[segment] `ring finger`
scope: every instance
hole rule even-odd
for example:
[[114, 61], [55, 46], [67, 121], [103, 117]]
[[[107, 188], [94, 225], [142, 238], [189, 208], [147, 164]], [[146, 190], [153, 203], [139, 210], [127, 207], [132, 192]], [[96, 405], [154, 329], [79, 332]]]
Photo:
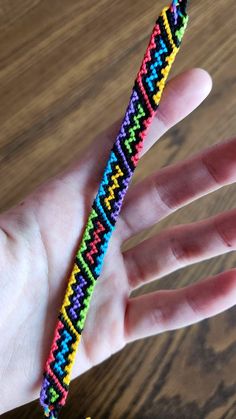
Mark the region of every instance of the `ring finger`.
[[178, 225], [152, 237], [142, 242], [123, 253], [124, 260], [128, 279], [131, 289], [134, 289], [146, 283], [175, 271], [180, 268], [235, 250], [236, 242], [236, 211], [235, 209], [198, 222], [185, 225]]
[[153, 335], [169, 330], [175, 330], [198, 322], [204, 319], [211, 317], [224, 311], [235, 305], [236, 297], [236, 269], [232, 270], [210, 277], [190, 286], [176, 290], [167, 290], [155, 292], [131, 298], [127, 302], [126, 312], [124, 325], [125, 329], [125, 338], [127, 342]]

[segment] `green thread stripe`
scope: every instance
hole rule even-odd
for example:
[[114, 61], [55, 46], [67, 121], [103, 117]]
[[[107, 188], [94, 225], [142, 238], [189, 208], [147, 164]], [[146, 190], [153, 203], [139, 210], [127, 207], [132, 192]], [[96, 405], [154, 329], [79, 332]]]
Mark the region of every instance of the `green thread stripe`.
[[81, 253], [87, 250], [87, 246], [86, 242], [90, 240], [91, 240], [90, 231], [95, 229], [94, 228], [93, 219], [99, 216], [95, 210], [96, 209], [92, 209], [87, 222], [83, 236], [83, 239], [81, 243], [81, 247], [78, 253], [78, 255], [80, 251]]
[[139, 102], [138, 104], [138, 111], [137, 115], [134, 116], [134, 120], [135, 122], [134, 126], [129, 129], [130, 137], [124, 141], [125, 145], [131, 155], [132, 151], [132, 149], [130, 145], [131, 142], [135, 141], [135, 130], [136, 132], [139, 128], [140, 130], [140, 125], [139, 120], [140, 118], [145, 116], [145, 113], [143, 108]]
[[53, 387], [52, 386], [49, 390], [50, 395], [51, 395], [50, 399], [51, 403], [53, 403], [59, 398], [59, 394], [55, 391]]
[[96, 282], [95, 282], [88, 287], [85, 292], [87, 295], [83, 301], [83, 303], [85, 307], [80, 311], [79, 315], [79, 319], [77, 322], [76, 326], [80, 328], [82, 330], [84, 326], [88, 310], [89, 310], [90, 301], [92, 297], [93, 292]]
[[187, 26], [188, 20], [188, 16], [184, 17], [183, 18], [183, 26], [181, 26], [181, 28], [175, 32], [176, 37], [178, 38], [179, 42], [182, 40], [185, 30]]
[[81, 264], [86, 272], [89, 278], [92, 282], [93, 283], [97, 282], [96, 281], [93, 275], [84, 259], [82, 255], [79, 250], [77, 257], [81, 263]]

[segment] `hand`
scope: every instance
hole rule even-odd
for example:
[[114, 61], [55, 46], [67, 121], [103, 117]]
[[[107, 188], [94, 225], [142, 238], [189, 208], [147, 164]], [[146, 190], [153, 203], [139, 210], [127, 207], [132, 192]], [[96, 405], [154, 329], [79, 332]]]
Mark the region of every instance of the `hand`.
[[[156, 292], [129, 299], [131, 291], [144, 284], [190, 264], [230, 251], [235, 247], [236, 233], [235, 210], [189, 225], [183, 225], [172, 228], [144, 241], [122, 253], [121, 246], [124, 241], [138, 232], [151, 226], [177, 209], [200, 197], [236, 180], [236, 139], [217, 145], [179, 164], [162, 169], [137, 184], [130, 186], [106, 255], [102, 273], [96, 285], [73, 372], [74, 378], [122, 348], [130, 341], [169, 330], [186, 326], [218, 313], [232, 306], [236, 299], [236, 271], [232, 270], [182, 289]], [[115, 124], [108, 132], [98, 136], [96, 140], [87, 150], [75, 166], [40, 187], [23, 202], [0, 216], [0, 285], [1, 289], [0, 300], [1, 313], [0, 320], [0, 376], [1, 388], [0, 413], [38, 398], [41, 385], [43, 368], [48, 355], [58, 314], [67, 284], [67, 280], [102, 173], [119, 124]], [[169, 82], [147, 137], [142, 155], [172, 126], [195, 109], [211, 90], [211, 79], [205, 71], [196, 69], [187, 71]]]

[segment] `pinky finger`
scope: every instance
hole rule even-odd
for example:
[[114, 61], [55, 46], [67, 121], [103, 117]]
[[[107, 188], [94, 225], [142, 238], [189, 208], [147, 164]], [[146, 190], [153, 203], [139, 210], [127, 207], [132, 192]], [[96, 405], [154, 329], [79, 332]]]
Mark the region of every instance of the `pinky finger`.
[[124, 325], [126, 342], [130, 342], [142, 338], [161, 333], [165, 331], [178, 329], [193, 324], [222, 312], [230, 308], [236, 304], [236, 269], [231, 270], [206, 279], [198, 283], [176, 290], [166, 290], [152, 293], [129, 299], [127, 305]]

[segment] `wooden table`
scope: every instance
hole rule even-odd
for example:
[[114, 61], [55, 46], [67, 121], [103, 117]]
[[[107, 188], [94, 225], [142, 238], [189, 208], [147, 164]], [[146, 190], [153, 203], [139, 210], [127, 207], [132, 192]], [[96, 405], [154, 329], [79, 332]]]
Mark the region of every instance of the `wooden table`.
[[[0, 105], [1, 139], [0, 145], [1, 209], [8, 208], [43, 181], [67, 166], [94, 136], [123, 114], [128, 100], [134, 77], [137, 71], [155, 19], [165, 2], [149, 0], [86, 0], [0, 0]], [[73, 382], [67, 404], [62, 413], [61, 418], [81, 419], [89, 415], [94, 419], [200, 419], [236, 418], [236, 308], [193, 327], [136, 342]], [[235, 0], [199, 0], [192, 3], [190, 9], [191, 22], [183, 47], [172, 72], [172, 76], [184, 69], [196, 66], [204, 67], [211, 73], [214, 83], [213, 91], [201, 107], [167, 134], [142, 161], [135, 174], [135, 182], [163, 165], [170, 164], [235, 134], [235, 41], [236, 7]], [[135, 240], [142, 239], [165, 227], [178, 223], [192, 222], [234, 207], [235, 203], [235, 188], [231, 185], [175, 213], [150, 231], [145, 232]], [[163, 280], [148, 286], [146, 290], [178, 287], [235, 266], [235, 257], [232, 253], [171, 274]], [[43, 417], [38, 401], [1, 416], [5, 418], [34, 419]]]

